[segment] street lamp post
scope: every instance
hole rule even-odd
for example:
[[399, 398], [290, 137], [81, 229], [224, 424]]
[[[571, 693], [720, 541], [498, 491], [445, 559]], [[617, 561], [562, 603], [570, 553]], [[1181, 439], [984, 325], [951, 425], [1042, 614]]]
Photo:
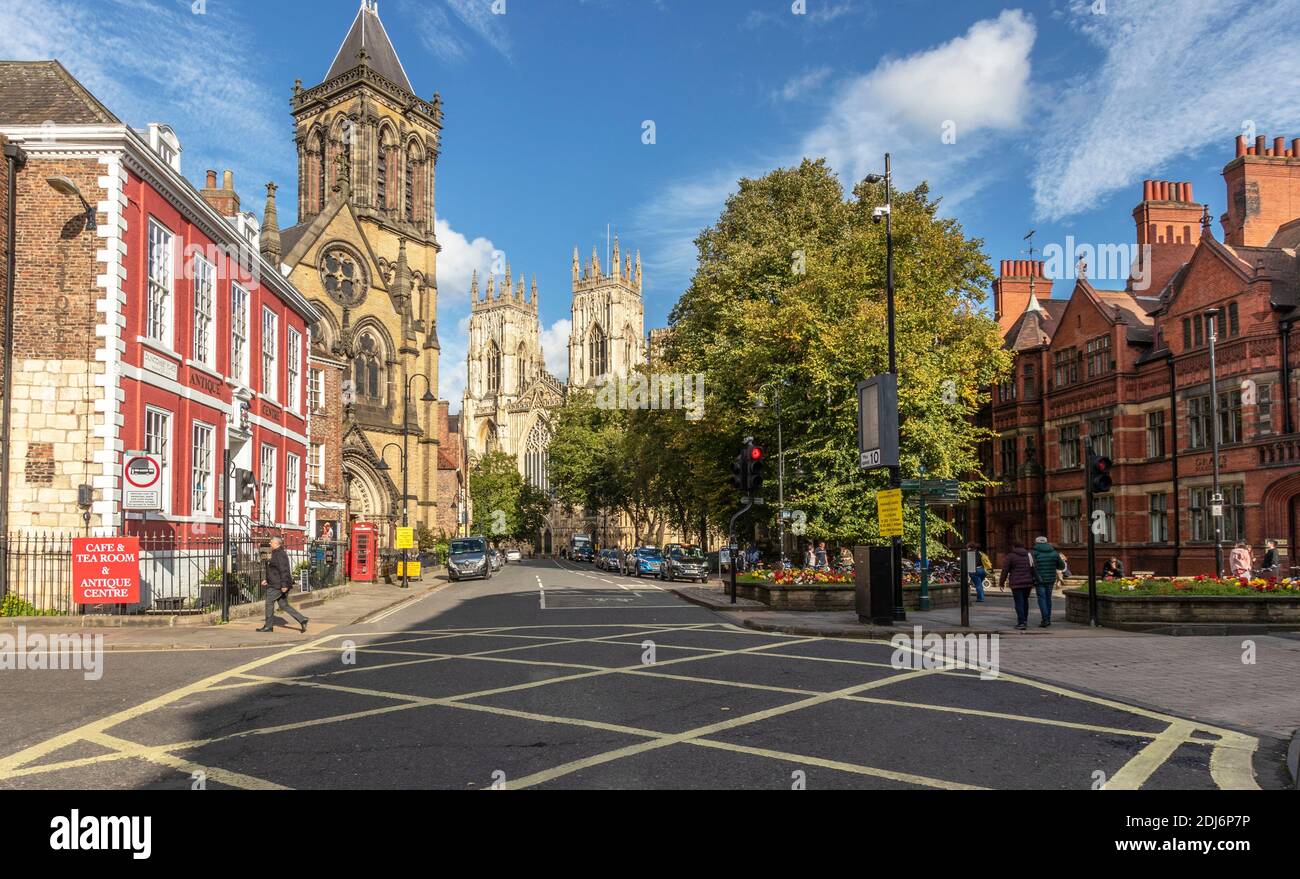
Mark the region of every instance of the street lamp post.
[[1219, 448], [1221, 442], [1217, 387], [1216, 350], [1217, 334], [1217, 319], [1221, 311], [1216, 308], [1206, 310], [1209, 351], [1210, 391], [1212, 426], [1211, 435], [1212, 453], [1213, 495], [1211, 499], [1211, 509], [1215, 527], [1215, 546], [1216, 574], [1220, 577], [1224, 575], [1223, 555], [1223, 500], [1220, 483]]
[[[870, 183], [885, 182], [886, 201], [883, 211], [886, 235], [886, 295], [889, 372], [897, 379], [898, 373], [896, 358], [895, 303], [893, 247], [892, 232], [892, 185], [891, 154], [885, 153], [884, 175], [870, 174], [865, 179]], [[902, 567], [902, 538], [895, 535], [892, 539], [894, 610], [893, 616], [896, 621], [906, 620], [903, 602]], [[901, 473], [900, 466], [890, 466], [890, 487], [895, 488], [901, 487]], [[877, 208], [873, 218], [878, 222], [881, 209]]]
[[[404, 385], [404, 396], [402, 456], [403, 478], [402, 507], [402, 527], [409, 527], [409, 484], [408, 449], [410, 430], [410, 401], [411, 383], [417, 378], [425, 380], [426, 390], [420, 401], [427, 403], [437, 401], [431, 390], [431, 382], [425, 373], [415, 373], [406, 378]], [[403, 549], [403, 567], [402, 588], [409, 588], [409, 550]]]
[[[386, 452], [389, 447], [398, 449], [400, 456], [400, 464], [403, 474], [403, 514], [402, 521], [404, 528], [406, 524], [406, 495], [408, 482], [407, 453], [405, 443], [399, 446], [396, 442], [388, 442], [379, 451], [380, 460], [375, 469], [381, 472], [385, 472], [391, 469], [385, 458]], [[402, 588], [407, 588], [407, 551], [403, 548]], [[390, 527], [393, 519], [390, 516]]]

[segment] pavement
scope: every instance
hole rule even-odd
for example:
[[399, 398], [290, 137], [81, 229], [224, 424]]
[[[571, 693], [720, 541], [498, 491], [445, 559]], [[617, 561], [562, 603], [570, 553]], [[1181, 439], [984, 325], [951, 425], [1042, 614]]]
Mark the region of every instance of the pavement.
[[[532, 788], [806, 788], [1251, 789], [1287, 786], [1284, 745], [1273, 733], [1240, 721], [1229, 725], [1115, 696], [1110, 689], [1077, 688], [1037, 678], [1010, 661], [1012, 637], [999, 637], [1003, 655], [994, 675], [967, 662], [935, 665], [884, 640], [832, 638], [752, 630], [730, 615], [688, 602], [659, 584], [551, 560], [511, 564], [491, 579], [438, 586], [345, 621], [344, 598], [321, 607], [339, 614], [302, 634], [288, 630], [263, 643], [237, 632], [161, 653], [156, 645], [121, 646], [141, 632], [106, 632], [119, 648], [105, 653], [102, 677], [92, 680], [76, 669], [0, 671], [0, 700], [21, 707], [0, 730], [0, 787], [7, 788]], [[1181, 654], [1159, 673], [1196, 686], [1199, 669]], [[1135, 655], [1117, 664], [1128, 677], [1154, 677]], [[1116, 642], [1201, 643], [1205, 640], [1125, 635]], [[1092, 645], [1092, 639], [1023, 637], [1022, 643]], [[1271, 648], [1260, 648], [1263, 665], [1276, 661]], [[1017, 662], [1051, 662], [1025, 653]]]

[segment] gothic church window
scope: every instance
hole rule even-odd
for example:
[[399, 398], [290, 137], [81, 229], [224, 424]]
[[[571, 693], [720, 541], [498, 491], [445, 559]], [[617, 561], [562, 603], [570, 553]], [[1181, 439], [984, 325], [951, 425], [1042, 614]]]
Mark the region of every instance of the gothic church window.
[[358, 340], [357, 353], [353, 361], [353, 370], [354, 392], [361, 401], [375, 405], [381, 404], [383, 385], [382, 377], [383, 367], [382, 349], [371, 332], [363, 332]]
[[589, 348], [588, 361], [590, 365], [589, 375], [593, 378], [608, 374], [608, 339], [600, 325], [596, 324], [592, 328], [589, 338]]
[[364, 270], [352, 254], [340, 247], [334, 247], [326, 250], [321, 262], [320, 271], [323, 285], [331, 297], [340, 304], [351, 306], [359, 303], [363, 297], [366, 284]]
[[485, 358], [487, 389], [488, 393], [496, 394], [500, 389], [501, 371], [501, 354], [495, 343], [490, 343]]
[[549, 459], [548, 450], [550, 435], [543, 422], [539, 420], [530, 431], [525, 450], [524, 469], [526, 482], [543, 491], [550, 491], [548, 473]]

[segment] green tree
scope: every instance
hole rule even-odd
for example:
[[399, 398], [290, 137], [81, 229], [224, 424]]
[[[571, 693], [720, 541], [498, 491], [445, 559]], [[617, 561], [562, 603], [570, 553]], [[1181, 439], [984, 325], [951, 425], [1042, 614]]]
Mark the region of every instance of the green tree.
[[[885, 473], [863, 474], [856, 463], [856, 381], [887, 370], [884, 232], [871, 219], [872, 209], [884, 202], [883, 184], [860, 183], [848, 199], [824, 161], [805, 161], [797, 167], [776, 170], [757, 180], [744, 179], [717, 221], [697, 238], [699, 264], [691, 285], [674, 308], [665, 356], [667, 369], [705, 375], [705, 418], [685, 424], [685, 447], [673, 452], [693, 464], [698, 493], [714, 524], [723, 527], [737, 500], [729, 484], [729, 465], [744, 435], [751, 434], [772, 454], [776, 452], [776, 394], [779, 387], [786, 454], [786, 505], [806, 512], [809, 536], [842, 541], [876, 540], [875, 491], [885, 485]], [[978, 239], [967, 238], [956, 220], [939, 216], [937, 203], [923, 185], [893, 195], [898, 363], [900, 372], [901, 456], [904, 475], [915, 475], [922, 464], [933, 478], [962, 478], [967, 495], [982, 487], [977, 451], [984, 433], [972, 426], [972, 418], [991, 386], [1010, 369], [996, 323], [978, 310], [992, 273]], [[908, 523], [908, 540], [916, 541], [914, 516]], [[776, 460], [771, 461], [767, 487], [775, 480]], [[770, 506], [754, 515], [771, 517]]]
[[514, 458], [503, 452], [496, 451], [484, 455], [470, 474], [470, 487], [474, 520], [473, 532], [487, 535], [494, 539], [498, 539], [516, 534], [520, 526], [519, 503], [523, 482]]

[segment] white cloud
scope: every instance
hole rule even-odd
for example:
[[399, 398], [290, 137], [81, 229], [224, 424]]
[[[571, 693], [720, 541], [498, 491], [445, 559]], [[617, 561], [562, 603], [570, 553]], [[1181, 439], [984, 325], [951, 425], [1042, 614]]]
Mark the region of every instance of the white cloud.
[[57, 59], [119, 118], [137, 128], [156, 121], [171, 124], [182, 141], [182, 168], [191, 180], [200, 180], [205, 168], [232, 169], [249, 207], [261, 208], [261, 184], [274, 178], [286, 183], [294, 179], [296, 159], [286, 125], [286, 110], [281, 93], [267, 87], [256, 75], [263, 66], [248, 27], [236, 18], [228, 4], [207, 3], [204, 14], [192, 14], [190, 3], [164, 3], [151, 0], [104, 0], [91, 4], [69, 0], [6, 0], [0, 8], [0, 57], [18, 60]]
[[809, 93], [821, 87], [829, 77], [832, 70], [828, 67], [821, 67], [798, 75], [788, 80], [781, 89], [773, 91], [771, 96], [774, 101], [790, 101], [804, 97]]
[[[976, 22], [966, 33], [940, 45], [902, 58], [883, 59], [872, 71], [843, 81], [830, 95], [822, 120], [802, 138], [797, 153], [728, 168], [672, 185], [641, 208], [636, 221], [637, 232], [647, 243], [648, 267], [671, 287], [684, 288], [693, 272], [697, 254], [693, 241], [701, 229], [714, 222], [739, 178], [762, 175], [775, 166], [797, 164], [801, 157], [825, 157], [848, 187], [870, 172], [882, 170], [884, 152], [892, 152], [897, 186], [909, 186], [926, 179], [949, 211], [988, 184], [996, 171], [978, 161], [1019, 126], [1030, 105], [1030, 54], [1037, 34], [1032, 20], [1019, 10], [1007, 10], [996, 18]], [[945, 143], [943, 136], [946, 122], [954, 124], [955, 142]]]
[[1036, 213], [1051, 221], [1089, 209], [1108, 194], [1123, 189], [1202, 148], [1213, 145], [1221, 158], [1247, 122], [1254, 122], [1258, 133], [1295, 135], [1281, 127], [1300, 121], [1300, 92], [1290, 85], [1300, 80], [1300, 56], [1293, 50], [1300, 41], [1300, 23], [1294, 0], [1169, 0], [1159, 4], [1111, 2], [1105, 15], [1092, 15], [1090, 3], [1075, 2], [1070, 10], [1071, 22], [1100, 48], [1104, 58], [1054, 99], [1051, 114], [1037, 132], [1035, 145], [1039, 158], [1032, 178]]
[[568, 345], [572, 322], [568, 319], [559, 319], [548, 328], [542, 329], [540, 340], [547, 370], [561, 381], [567, 381], [568, 375]]
[[[825, 156], [847, 181], [855, 181], [881, 165], [884, 152], [891, 151], [900, 159], [900, 177], [912, 181], [928, 179], [940, 189], [969, 179], [969, 164], [988, 146], [991, 138], [969, 139], [985, 131], [994, 135], [1017, 129], [1029, 104], [1030, 53], [1037, 33], [1031, 20], [1019, 10], [1006, 10], [996, 18], [976, 22], [965, 34], [936, 47], [901, 58], [883, 60], [872, 72], [844, 83], [830, 102], [825, 120], [804, 138], [802, 155], [813, 157]], [[951, 125], [956, 142], [944, 142], [945, 126]]]
[[[480, 280], [480, 296], [486, 287], [486, 278], [492, 267], [493, 254], [498, 250], [491, 240], [481, 236], [471, 239], [453, 228], [445, 218], [438, 216], [435, 220], [435, 233], [442, 248], [437, 260], [439, 341], [442, 346], [439, 369], [439, 397], [451, 401], [450, 412], [458, 412], [467, 376], [466, 357], [471, 307], [470, 290], [473, 273], [477, 270]], [[446, 332], [448, 327], [455, 327], [454, 333]]]
[[449, 0], [415, 3], [410, 0], [399, 0], [399, 10], [403, 17], [414, 21], [414, 29], [426, 47], [446, 63], [455, 64], [463, 62], [473, 53], [475, 40], [483, 42], [507, 59], [511, 58], [513, 44], [506, 26], [507, 15], [493, 13], [491, 0]]

